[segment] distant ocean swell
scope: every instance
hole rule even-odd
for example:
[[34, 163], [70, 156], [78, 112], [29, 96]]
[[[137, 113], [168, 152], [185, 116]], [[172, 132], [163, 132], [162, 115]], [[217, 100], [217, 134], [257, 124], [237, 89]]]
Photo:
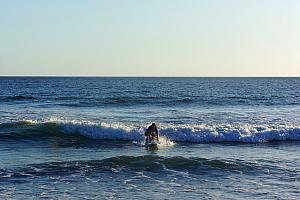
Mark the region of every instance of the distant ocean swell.
[[0, 101], [8, 102], [11, 101], [20, 101], [24, 100], [22, 101], [27, 100], [35, 100], [36, 98], [32, 96], [14, 95], [16, 96], [0, 96]]
[[151, 105], [188, 105], [192, 104], [199, 105], [220, 105], [218, 106], [227, 105], [265, 105], [269, 106], [274, 105], [299, 105], [300, 100], [300, 96], [295, 95], [290, 97], [272, 96], [191, 96], [184, 97], [172, 96], [143, 96], [142, 94], [138, 96], [126, 96], [104, 97], [93, 97], [71, 96], [61, 96], [57, 97], [45, 96], [30, 96], [22, 95], [4, 96], [0, 96], [0, 102], [8, 103], [11, 102], [21, 102], [26, 103], [33, 102], [46, 103], [52, 105], [70, 107], [82, 107], [113, 106], [121, 105], [123, 106], [146, 105], [150, 104]]
[[[84, 121], [54, 120], [46, 122], [24, 121], [0, 124], [0, 139], [24, 139], [50, 137], [84, 137], [92, 139], [105, 139], [114, 140], [137, 141], [142, 141], [144, 138], [145, 127], [134, 125], [99, 123]], [[300, 140], [300, 127], [295, 125], [260, 125], [256, 126], [252, 125], [192, 125], [181, 125], [161, 124], [159, 127], [160, 135], [165, 137], [174, 142], [212, 143], [215, 142], [231, 142], [258, 143], [270, 141]]]

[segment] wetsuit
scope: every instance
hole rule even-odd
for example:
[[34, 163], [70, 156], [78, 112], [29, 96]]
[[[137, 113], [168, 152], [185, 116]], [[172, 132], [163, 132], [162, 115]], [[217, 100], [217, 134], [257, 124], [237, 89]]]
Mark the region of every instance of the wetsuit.
[[146, 138], [146, 142], [150, 142], [149, 141], [151, 142], [155, 140], [158, 141], [158, 130], [155, 124], [152, 124], [152, 125], [148, 127], [145, 133]]

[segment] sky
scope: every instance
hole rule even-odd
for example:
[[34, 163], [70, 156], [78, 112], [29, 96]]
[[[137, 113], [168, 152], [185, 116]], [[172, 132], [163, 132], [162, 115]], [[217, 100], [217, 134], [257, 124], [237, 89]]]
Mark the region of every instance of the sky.
[[300, 76], [300, 0], [295, 0], [124, 0], [28, 0], [24, 1], [16, 0], [0, 0], [0, 75], [100, 76]]

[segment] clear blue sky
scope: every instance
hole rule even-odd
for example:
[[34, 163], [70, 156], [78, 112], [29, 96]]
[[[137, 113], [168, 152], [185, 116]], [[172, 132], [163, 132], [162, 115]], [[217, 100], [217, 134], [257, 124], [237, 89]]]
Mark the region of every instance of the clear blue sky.
[[114, 75], [129, 76], [142, 75], [151, 76], [155, 75], [208, 76], [300, 76], [300, 0], [294, 0], [25, 0], [0, 0], [0, 75]]

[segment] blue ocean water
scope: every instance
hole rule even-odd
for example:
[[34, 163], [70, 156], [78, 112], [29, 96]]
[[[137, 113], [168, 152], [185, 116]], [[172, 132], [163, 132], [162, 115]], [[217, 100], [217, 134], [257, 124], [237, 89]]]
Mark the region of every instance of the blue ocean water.
[[[24, 199], [39, 198], [62, 199], [230, 199], [300, 199], [300, 193], [300, 78], [166, 78], [56, 77], [0, 77], [0, 199]], [[157, 123], [162, 143], [157, 151], [146, 150], [143, 144], [145, 128], [153, 122]]]

